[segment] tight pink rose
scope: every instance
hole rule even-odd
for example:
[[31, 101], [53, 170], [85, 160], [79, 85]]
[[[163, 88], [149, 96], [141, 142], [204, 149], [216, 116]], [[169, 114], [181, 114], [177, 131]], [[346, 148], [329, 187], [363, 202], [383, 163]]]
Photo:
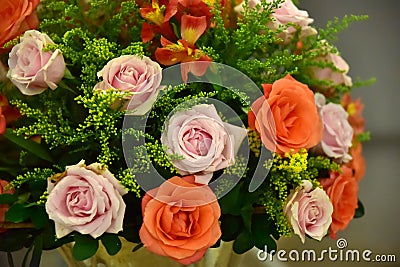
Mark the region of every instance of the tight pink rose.
[[329, 67], [324, 68], [314, 67], [311, 68], [311, 77], [317, 80], [326, 81], [330, 81], [334, 85], [339, 85], [352, 86], [352, 81], [351, 77], [347, 75], [349, 71], [350, 67], [346, 62], [340, 55], [333, 53], [327, 53], [327, 54], [316, 59], [318, 61], [322, 62], [331, 63], [337, 70], [333, 69]]
[[161, 88], [160, 85], [162, 78], [162, 70], [158, 63], [145, 56], [141, 57], [134, 55], [124, 55], [110, 60], [102, 70], [98, 72], [98, 76], [103, 78], [103, 81], [97, 84], [94, 89], [97, 90], [118, 90], [126, 92], [131, 92], [132, 96], [128, 98], [129, 102], [125, 104], [124, 108], [130, 110], [133, 115], [142, 115], [151, 109], [152, 105], [155, 101]]
[[[300, 40], [308, 36], [317, 34], [316, 30], [308, 25], [312, 23], [313, 19], [309, 17], [308, 12], [303, 10], [299, 10], [294, 4], [291, 0], [285, 0], [272, 14], [274, 20], [268, 26], [273, 30], [277, 30], [280, 26], [285, 25], [292, 23], [298, 25], [301, 29], [300, 36]], [[290, 26], [276, 37], [282, 38], [285, 43], [289, 42], [291, 38], [293, 38], [297, 30], [294, 26]], [[249, 8], [254, 8], [257, 4], [261, 5], [261, 0], [249, 0], [248, 3]], [[242, 3], [234, 8], [237, 13], [240, 13], [244, 11], [244, 0]], [[266, 3], [272, 3], [274, 0], [267, 0]]]
[[325, 104], [325, 97], [321, 94], [317, 93], [315, 96], [317, 106], [319, 110], [323, 124], [323, 134], [321, 142], [321, 147], [323, 151], [327, 156], [338, 160], [345, 163], [352, 159], [351, 155], [349, 153], [349, 149], [352, 145], [353, 133], [353, 129], [348, 121], [348, 114], [342, 106], [338, 104], [332, 103]]
[[221, 231], [219, 223], [220, 209], [216, 196], [208, 186], [201, 186], [193, 183], [194, 176], [187, 176], [182, 178], [175, 176], [165, 182], [158, 188], [151, 190], [143, 197], [142, 204], [143, 224], [139, 232], [140, 238], [146, 248], [153, 253], [169, 257], [182, 264], [188, 265], [198, 261], [203, 257], [208, 248], [215, 244], [221, 235]]
[[57, 49], [54, 51], [43, 51], [44, 47], [49, 44], [54, 44], [54, 42], [45, 34], [35, 30], [28, 30], [21, 38], [21, 42], [12, 48], [8, 59], [9, 70], [7, 76], [21, 92], [26, 95], [33, 95], [40, 94], [48, 88], [55, 90], [58, 84], [63, 77], [66, 69], [64, 59], [62, 55], [61, 50]]
[[236, 153], [241, 143], [246, 135], [246, 129], [237, 126], [222, 122], [214, 106], [215, 105], [202, 104], [194, 106], [189, 110], [176, 112], [169, 120], [166, 124], [161, 139], [162, 144], [167, 147], [167, 154], [177, 155], [183, 158], [172, 162], [181, 175], [194, 174], [196, 178], [196, 183], [207, 184], [212, 177], [213, 172], [227, 167], [233, 164]]
[[319, 241], [327, 234], [328, 229], [331, 224], [332, 220], [333, 206], [328, 196], [324, 190], [320, 188], [313, 189], [310, 181], [304, 179], [302, 186], [299, 187], [292, 191], [288, 198], [287, 202], [284, 208], [284, 211], [288, 217], [289, 221], [293, 228], [295, 234], [299, 235], [300, 238], [303, 243], [305, 242], [305, 234]]
[[62, 173], [49, 178], [48, 187], [48, 191], [49, 195], [46, 204], [46, 210], [50, 217], [55, 223], [56, 236], [60, 238], [74, 231], [84, 234], [90, 234], [94, 239], [105, 233], [117, 233], [123, 229], [123, 220], [126, 206], [122, 198], [127, 192], [119, 183], [112, 173], [97, 163], [86, 166], [82, 161], [76, 165], [66, 167], [66, 171]]
[[3, 49], [3, 45], [7, 42], [17, 37], [21, 34], [27, 30], [37, 28], [39, 23], [35, 10], [40, 1], [41, 0], [1, 0], [0, 17], [1, 17], [0, 22], [0, 54], [8, 50]]

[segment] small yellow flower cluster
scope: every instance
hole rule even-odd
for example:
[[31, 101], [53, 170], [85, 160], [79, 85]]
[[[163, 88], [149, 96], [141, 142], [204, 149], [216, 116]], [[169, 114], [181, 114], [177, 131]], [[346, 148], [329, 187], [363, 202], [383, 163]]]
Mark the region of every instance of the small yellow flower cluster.
[[307, 160], [308, 154], [306, 150], [305, 149], [301, 149], [298, 153], [287, 153], [286, 151], [285, 156], [286, 160], [282, 161], [279, 159], [283, 159], [278, 156], [279, 157], [276, 157], [278, 162], [283, 162], [279, 165], [275, 167], [279, 169], [280, 170], [285, 170], [293, 172], [297, 174], [307, 169], [307, 165], [308, 161]]
[[117, 176], [117, 178], [126, 189], [130, 192], [134, 192], [136, 195], [136, 197], [141, 198], [140, 190], [140, 186], [137, 183], [135, 179], [135, 177], [130, 169], [124, 169], [126, 170], [122, 170]]
[[250, 150], [254, 153], [256, 157], [259, 157], [261, 148], [261, 139], [259, 135], [256, 131], [249, 128], [248, 129], [248, 137]]
[[40, 197], [38, 201], [36, 202], [38, 206], [39, 205], [44, 205], [46, 203], [48, 196], [48, 191], [46, 190]]

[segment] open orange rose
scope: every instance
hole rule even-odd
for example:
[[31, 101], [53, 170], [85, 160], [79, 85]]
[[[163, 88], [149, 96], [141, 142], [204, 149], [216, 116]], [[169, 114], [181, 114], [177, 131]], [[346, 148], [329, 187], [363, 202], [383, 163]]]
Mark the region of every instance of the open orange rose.
[[0, 18], [1, 16], [0, 25], [0, 54], [8, 50], [3, 49], [3, 45], [7, 42], [17, 37], [27, 30], [37, 28], [39, 23], [35, 10], [40, 1], [41, 0], [5, 0], [1, 1]]
[[331, 173], [330, 178], [325, 178], [320, 180], [321, 184], [331, 200], [333, 207], [332, 222], [330, 228], [330, 237], [336, 238], [336, 234], [339, 230], [343, 230], [347, 227], [349, 223], [353, 218], [356, 210], [358, 206], [358, 182], [354, 177], [350, 168], [343, 166], [342, 169], [342, 173], [334, 172]]
[[[295, 153], [302, 148], [308, 149], [318, 144], [322, 137], [322, 123], [315, 104], [313, 92], [309, 89], [307, 85], [300, 83], [288, 74], [287, 76], [274, 82], [273, 84], [263, 84], [264, 96], [259, 98], [252, 104], [251, 109], [248, 115], [249, 126], [260, 133], [262, 142], [269, 150], [274, 151], [276, 146], [276, 152], [282, 154], [289, 152], [293, 149]], [[273, 118], [276, 129], [276, 133], [271, 121]]]
[[142, 201], [143, 224], [139, 232], [141, 240], [146, 248], [150, 251], [160, 255], [169, 257], [178, 262], [187, 265], [199, 261], [203, 256], [208, 248], [216, 243], [221, 236], [221, 232], [218, 220], [220, 216], [220, 207], [214, 194], [208, 186], [201, 186], [194, 183], [194, 176], [186, 176], [182, 178], [175, 176], [166, 181], [159, 187], [148, 192], [144, 197]]

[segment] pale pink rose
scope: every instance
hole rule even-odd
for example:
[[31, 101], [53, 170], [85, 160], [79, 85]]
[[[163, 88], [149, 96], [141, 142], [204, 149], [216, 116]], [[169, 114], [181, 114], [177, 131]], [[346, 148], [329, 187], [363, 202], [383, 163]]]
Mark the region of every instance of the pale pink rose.
[[313, 189], [311, 182], [307, 180], [304, 180], [301, 186], [292, 191], [288, 197], [287, 202], [284, 208], [284, 212], [288, 216], [290, 224], [293, 227], [294, 233], [298, 235], [303, 243], [305, 242], [305, 236], [307, 235], [312, 238], [320, 241], [327, 233], [328, 229], [331, 224], [332, 220], [333, 206], [328, 196], [324, 190], [320, 188]]
[[338, 160], [342, 162], [346, 163], [352, 159], [351, 155], [349, 153], [349, 149], [352, 145], [353, 129], [348, 121], [348, 114], [342, 106], [338, 104], [332, 103], [325, 104], [325, 99], [322, 94], [316, 93], [315, 97], [317, 106], [323, 123], [323, 136], [320, 144], [323, 151], [327, 156]]
[[318, 61], [330, 63], [334, 65], [338, 69], [336, 70], [329, 67], [323, 68], [315, 67], [317, 66], [311, 68], [311, 77], [317, 80], [323, 80], [332, 82], [333, 85], [339, 85], [352, 86], [352, 81], [351, 77], [346, 74], [349, 72], [349, 66], [343, 58], [337, 54], [333, 53], [327, 53], [327, 54], [316, 59]]
[[191, 107], [191, 110], [179, 111], [174, 114], [165, 125], [165, 128], [161, 137], [161, 142], [167, 149], [166, 153], [182, 157], [182, 159], [173, 160], [173, 164], [181, 175], [195, 174], [196, 183], [207, 184], [212, 177], [213, 172], [227, 167], [234, 164], [234, 159], [240, 145], [247, 133], [245, 129], [231, 124], [225, 123], [220, 118], [214, 105], [202, 104]]
[[126, 206], [122, 198], [127, 192], [110, 171], [106, 169], [97, 163], [86, 166], [82, 160], [76, 165], [66, 167], [66, 171], [62, 173], [49, 178], [48, 187], [48, 191], [49, 195], [46, 204], [46, 210], [49, 216], [55, 223], [56, 236], [60, 238], [74, 231], [84, 234], [90, 234], [94, 239], [105, 233], [117, 233], [123, 229], [123, 220]]
[[22, 93], [26, 95], [33, 95], [40, 94], [48, 88], [55, 90], [57, 87], [57, 83], [59, 83], [63, 77], [66, 69], [64, 59], [62, 55], [61, 50], [57, 49], [54, 51], [43, 51], [44, 47], [49, 44], [54, 44], [54, 42], [45, 34], [35, 30], [28, 30], [21, 38], [21, 42], [12, 48], [8, 59], [9, 70], [7, 76]]
[[110, 60], [102, 70], [98, 72], [98, 76], [104, 79], [96, 85], [94, 89], [97, 90], [117, 90], [125, 92], [131, 92], [133, 95], [128, 98], [129, 102], [125, 104], [124, 109], [132, 110], [131, 114], [138, 115], [143, 115], [150, 110], [157, 97], [159, 92], [161, 89], [160, 85], [162, 78], [162, 70], [158, 63], [145, 56], [142, 57], [134, 55], [124, 55]]
[[[291, 0], [286, 0], [278, 8], [274, 10], [273, 16], [274, 20], [268, 25], [271, 30], [277, 30], [280, 26], [285, 25], [292, 23], [298, 25], [301, 29], [299, 38], [302, 39], [308, 36], [317, 34], [317, 31], [312, 27], [308, 25], [313, 23], [313, 19], [309, 17], [308, 12], [303, 10], [299, 10], [294, 4]], [[297, 30], [294, 26], [290, 26], [282, 32], [277, 35], [277, 37], [281, 38], [285, 43], [289, 42], [294, 36]], [[261, 4], [261, 0], [248, 0], [248, 7], [253, 8]], [[234, 8], [236, 12], [240, 13], [244, 11], [244, 1]], [[270, 3], [275, 2], [272, 0], [268, 0], [265, 2]]]

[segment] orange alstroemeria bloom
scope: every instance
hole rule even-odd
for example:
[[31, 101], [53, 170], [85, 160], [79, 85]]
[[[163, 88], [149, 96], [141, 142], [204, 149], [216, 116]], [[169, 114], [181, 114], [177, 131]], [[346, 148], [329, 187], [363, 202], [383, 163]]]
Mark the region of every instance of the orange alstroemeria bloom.
[[178, 0], [165, 1], [165, 0], [160, 1], [156, 0], [152, 0], [152, 6], [140, 8], [140, 15], [150, 23], [145, 22], [142, 26], [141, 35], [142, 41], [146, 43], [153, 39], [156, 34], [161, 34], [173, 40], [177, 40], [169, 21], [177, 12], [177, 8]]
[[204, 74], [208, 68], [208, 64], [204, 64], [204, 61], [209, 62], [212, 60], [194, 45], [195, 43], [205, 31], [207, 27], [206, 16], [199, 17], [195, 17], [187, 15], [182, 16], [181, 33], [182, 39], [178, 40], [176, 44], [163, 37], [161, 37], [162, 48], [158, 48], [155, 52], [155, 57], [159, 63], [168, 66], [180, 63], [184, 63], [197, 61], [201, 61], [203, 63], [184, 64], [181, 70], [183, 80], [187, 81], [188, 73], [191, 72], [195, 75], [200, 76]]
[[182, 20], [183, 16], [188, 15], [196, 17], [199, 17], [206, 16], [207, 26], [209, 26], [211, 21], [211, 18], [213, 15], [210, 10], [210, 6], [214, 5], [214, 0], [178, 0], [177, 11], [175, 17], [177, 18], [178, 22], [182, 23]]

